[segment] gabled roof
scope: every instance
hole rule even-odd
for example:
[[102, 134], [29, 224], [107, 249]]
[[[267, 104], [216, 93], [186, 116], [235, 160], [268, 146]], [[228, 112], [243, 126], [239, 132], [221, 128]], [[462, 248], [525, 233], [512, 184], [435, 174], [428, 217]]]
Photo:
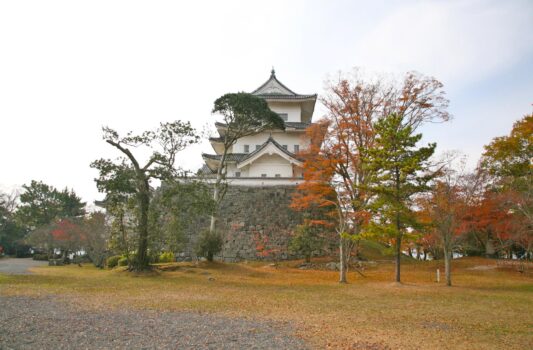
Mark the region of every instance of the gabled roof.
[[267, 147], [269, 143], [271, 143], [284, 153], [291, 157], [296, 159], [296, 155], [286, 149], [280, 144], [271, 136], [269, 136], [269, 138], [258, 148], [252, 152], [246, 155], [248, 156], [242, 160], [245, 160], [252, 157], [256, 154], [261, 152], [263, 149]]
[[[235, 163], [240, 168], [252, 162], [263, 155], [266, 149], [271, 145], [271, 151], [273, 151], [290, 162], [301, 166], [301, 159], [295, 154], [286, 149], [270, 136], [259, 148], [250, 153], [230, 153], [226, 155], [226, 161]], [[202, 153], [202, 157], [206, 162], [207, 169], [202, 168], [201, 170], [205, 170], [209, 169], [213, 172], [223, 155]]]
[[316, 94], [306, 95], [301, 95], [294, 92], [287, 87], [283, 84], [276, 78], [274, 69], [272, 69], [270, 78], [263, 84], [258, 88], [252, 92], [252, 94], [266, 99], [279, 100], [295, 100], [316, 99], [317, 95]]
[[270, 136], [266, 142], [261, 145], [262, 146], [250, 153], [244, 158], [237, 162], [237, 167], [242, 167], [252, 162], [256, 159], [263, 155], [268, 147], [272, 145], [275, 152], [292, 163], [296, 164], [301, 165], [301, 162], [295, 154], [287, 150]]
[[317, 98], [317, 94], [302, 95], [298, 94], [291, 90], [279, 81], [276, 77], [274, 69], [272, 69], [270, 78], [258, 88], [252, 92], [252, 94], [271, 102], [294, 103], [298, 103], [301, 107], [302, 114], [301, 112], [302, 121], [307, 122], [311, 121]]

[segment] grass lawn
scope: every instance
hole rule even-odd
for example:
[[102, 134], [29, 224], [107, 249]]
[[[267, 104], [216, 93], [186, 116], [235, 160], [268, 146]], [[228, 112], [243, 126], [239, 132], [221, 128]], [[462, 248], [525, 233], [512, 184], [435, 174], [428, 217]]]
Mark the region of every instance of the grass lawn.
[[241, 264], [203, 263], [196, 267], [191, 264], [181, 264], [173, 271], [136, 275], [120, 270], [99, 270], [90, 266], [40, 267], [34, 269], [35, 275], [19, 276], [0, 275], [0, 295], [58, 295], [82, 308], [145, 308], [167, 310], [191, 310], [280, 321], [292, 321], [300, 336], [318, 348], [365, 348], [484, 349], [533, 349], [533, 278], [511, 268], [503, 269], [496, 268], [496, 261], [477, 258], [467, 258], [454, 261], [453, 281], [455, 285], [449, 288], [434, 282], [436, 269], [438, 262], [410, 262], [403, 265], [403, 285], [392, 284], [394, 265], [388, 262], [365, 270], [365, 278], [354, 272], [349, 274], [349, 285], [337, 284], [338, 273], [326, 271], [298, 270], [295, 262], [283, 263], [276, 267], [258, 263]]

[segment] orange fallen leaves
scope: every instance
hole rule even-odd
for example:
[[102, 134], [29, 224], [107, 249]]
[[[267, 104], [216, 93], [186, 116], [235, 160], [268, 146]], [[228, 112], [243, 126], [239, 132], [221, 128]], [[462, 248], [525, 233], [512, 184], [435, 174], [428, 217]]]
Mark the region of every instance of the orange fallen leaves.
[[456, 286], [449, 288], [434, 282], [435, 270], [442, 262], [414, 262], [405, 264], [404, 276], [406, 283], [399, 285], [390, 283], [395, 265], [384, 262], [365, 270], [366, 279], [353, 272], [349, 277], [352, 283], [345, 285], [337, 284], [337, 273], [333, 271], [300, 270], [296, 268], [298, 262], [278, 263], [275, 269], [262, 267], [269, 264], [255, 262], [236, 264], [179, 264], [177, 269], [144, 276], [133, 277], [130, 273], [118, 270], [98, 270], [88, 266], [47, 267], [35, 269], [36, 274], [28, 276], [12, 276], [0, 275], [0, 294], [57, 295], [82, 309], [137, 308], [163, 310], [186, 310], [222, 314], [233, 317], [257, 318], [290, 323], [297, 334], [317, 348], [346, 349], [409, 349], [413, 348], [436, 349], [442, 348], [469, 349], [475, 348], [492, 349], [502, 348], [511, 349], [527, 348], [533, 341], [533, 279], [510, 269], [472, 269], [478, 266], [497, 265], [494, 260], [470, 258], [453, 261]]

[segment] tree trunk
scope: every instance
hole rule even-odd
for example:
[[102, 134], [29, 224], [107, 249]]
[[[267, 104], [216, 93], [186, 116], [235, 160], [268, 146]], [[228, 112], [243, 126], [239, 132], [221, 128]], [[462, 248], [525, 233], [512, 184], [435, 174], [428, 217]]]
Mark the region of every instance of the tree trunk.
[[400, 283], [401, 281], [400, 269], [401, 265], [401, 242], [402, 238], [401, 234], [398, 234], [396, 240], [396, 259], [395, 276], [396, 282]]
[[[401, 282], [400, 274], [401, 262], [401, 246], [402, 236], [401, 229], [400, 214], [397, 210], [396, 215], [396, 228], [397, 232], [396, 243], [396, 282], [399, 283]], [[400, 201], [400, 172], [397, 167], [395, 170], [395, 182], [396, 192], [395, 196], [396, 198], [396, 202], [399, 203]]]
[[495, 256], [496, 251], [493, 243], [489, 236], [487, 239], [487, 241], [485, 243], [485, 254], [487, 258], [494, 258]]
[[121, 243], [121, 247], [123, 252], [127, 259], [129, 265], [130, 264], [131, 266], [130, 253], [126, 238], [126, 231], [124, 221], [124, 212], [120, 211], [119, 217], [120, 223]]
[[346, 243], [344, 239], [340, 237], [340, 274], [339, 283], [347, 283], [347, 270], [348, 270], [346, 253]]
[[147, 253], [148, 245], [148, 214], [150, 201], [149, 194], [149, 187], [147, 181], [143, 180], [142, 186], [139, 190], [138, 196], [140, 212], [139, 223], [139, 241], [137, 254], [135, 258], [134, 267], [135, 270], [143, 270], [148, 268], [149, 264]]
[[222, 183], [224, 175], [224, 169], [228, 150], [229, 146], [225, 146], [217, 171], [217, 175], [214, 188], [213, 195], [213, 199], [215, 203], [215, 208], [211, 216], [210, 225], [210, 232], [212, 235], [215, 231], [217, 218], [218, 216], [219, 205], [222, 198], [220, 198], [221, 193], [220, 192], [220, 187]]
[[445, 270], [446, 282], [447, 287], [452, 285], [451, 280], [451, 266], [452, 254], [451, 250], [450, 250], [445, 247], [444, 248]]
[[[215, 231], [217, 216], [218, 208], [215, 208], [214, 211], [211, 216], [210, 221], [210, 232], [212, 235]], [[219, 194], [219, 188], [220, 184], [218, 176], [219, 176], [217, 173], [217, 178], [214, 189], [213, 195], [213, 199], [216, 204], [216, 206], [218, 206]]]

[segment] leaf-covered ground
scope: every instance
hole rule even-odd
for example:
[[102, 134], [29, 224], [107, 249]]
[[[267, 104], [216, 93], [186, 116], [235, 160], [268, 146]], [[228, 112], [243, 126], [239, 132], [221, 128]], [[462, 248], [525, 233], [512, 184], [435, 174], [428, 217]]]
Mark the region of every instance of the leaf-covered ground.
[[120, 270], [98, 270], [89, 266], [44, 267], [34, 268], [34, 275], [16, 276], [0, 275], [0, 295], [54, 296], [81, 309], [103, 311], [115, 308], [132, 310], [141, 309], [198, 311], [220, 316], [241, 317], [263, 320], [290, 322], [298, 335], [317, 348], [391, 349], [529, 349], [533, 343], [533, 278], [527, 274], [517, 272], [515, 268], [498, 268], [493, 260], [469, 258], [454, 261], [454, 286], [449, 288], [435, 282], [435, 272], [440, 262], [413, 262], [404, 264], [402, 285], [392, 284], [394, 267], [389, 261], [364, 270], [365, 277], [355, 273], [349, 273], [349, 285], [337, 284], [337, 273], [329, 271], [299, 270], [295, 261], [275, 266], [256, 263], [244, 264], [181, 264], [170, 270], [137, 275]]

